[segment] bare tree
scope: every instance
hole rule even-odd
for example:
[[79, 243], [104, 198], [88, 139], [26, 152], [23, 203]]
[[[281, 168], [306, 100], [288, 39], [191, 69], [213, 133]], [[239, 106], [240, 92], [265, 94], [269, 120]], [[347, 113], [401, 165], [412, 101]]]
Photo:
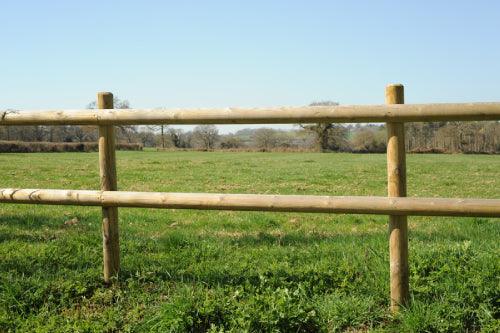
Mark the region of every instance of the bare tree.
[[386, 133], [385, 129], [380, 126], [364, 126], [355, 131], [351, 141], [352, 145], [353, 152], [377, 152], [381, 153], [386, 151]]
[[269, 128], [260, 128], [256, 130], [255, 131], [253, 135], [253, 139], [257, 147], [266, 151], [276, 147], [278, 145], [279, 137], [278, 139], [278, 134], [276, 130]]
[[[137, 127], [132, 125], [119, 125], [121, 126], [116, 126], [118, 130], [117, 135], [118, 139], [125, 140], [129, 143], [133, 143], [137, 136]], [[113, 105], [114, 109], [130, 109], [130, 104], [128, 100], [122, 100], [115, 96], [113, 98]], [[95, 100], [87, 104], [87, 109], [95, 109], [97, 104]]]
[[[324, 152], [330, 150], [339, 150], [345, 145], [347, 137], [347, 130], [344, 126], [336, 124], [330, 123], [319, 123], [315, 124], [301, 124], [300, 127], [315, 134], [316, 138], [316, 144], [318, 151]], [[313, 102], [308, 106], [335, 106], [340, 105], [336, 102], [332, 101], [321, 101], [319, 102]]]
[[147, 130], [145, 131], [140, 131], [138, 132], [138, 136], [140, 139], [144, 147], [154, 147], [156, 143], [156, 136], [154, 132]]
[[174, 128], [169, 128], [167, 132], [170, 139], [175, 148], [186, 148], [190, 146], [189, 137], [188, 139], [186, 135], [182, 129]]
[[214, 125], [201, 125], [194, 128], [193, 133], [194, 138], [204, 149], [209, 150], [215, 148], [215, 144], [217, 140], [219, 135], [218, 130]]
[[220, 146], [223, 149], [230, 149], [239, 148], [243, 146], [244, 145], [240, 137], [237, 136], [233, 134], [226, 134], [228, 135], [224, 135], [221, 139]]
[[168, 128], [168, 126], [163, 124], [159, 125], [150, 125], [146, 127], [156, 133], [159, 131], [160, 133], [160, 138], [161, 148], [166, 148], [166, 143], [165, 138], [166, 140], [165, 134]]

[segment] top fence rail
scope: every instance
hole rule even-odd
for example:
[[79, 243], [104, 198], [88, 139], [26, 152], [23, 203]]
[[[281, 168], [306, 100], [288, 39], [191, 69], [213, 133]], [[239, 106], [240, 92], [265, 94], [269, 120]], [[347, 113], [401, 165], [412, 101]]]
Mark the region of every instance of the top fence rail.
[[136, 125], [159, 124], [271, 124], [304, 123], [339, 123], [394, 122], [470, 121], [500, 120], [500, 102], [490, 103], [463, 103], [417, 104], [369, 105], [335, 106], [283, 107], [269, 108], [219, 108], [205, 109], [199, 108], [167, 109], [103, 109], [15, 111], [5, 110], [0, 112], [0, 125]]

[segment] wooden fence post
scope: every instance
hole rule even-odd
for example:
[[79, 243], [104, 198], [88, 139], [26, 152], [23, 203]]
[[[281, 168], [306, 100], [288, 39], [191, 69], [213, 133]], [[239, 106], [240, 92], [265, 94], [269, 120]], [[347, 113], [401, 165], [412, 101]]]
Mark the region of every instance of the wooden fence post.
[[[409, 298], [409, 280], [408, 249], [407, 216], [389, 216], [389, 236], [390, 258], [390, 276], [391, 310], [396, 313], [401, 306], [407, 305]], [[387, 127], [387, 162], [388, 184], [388, 197], [406, 197], [407, 193], [406, 184], [406, 173], [405, 138], [404, 123], [394, 122], [388, 122]], [[385, 98], [386, 104], [404, 104], [404, 86], [400, 84], [391, 84], [386, 87], [385, 94]]]
[[[119, 253], [118, 211], [118, 207], [102, 207], [102, 214], [103, 253], [103, 274], [105, 283], [110, 283], [111, 279], [118, 275], [120, 262]], [[115, 134], [113, 125], [104, 125], [99, 127], [99, 154], [100, 180], [101, 190], [106, 191], [117, 191], [116, 163], [115, 150]], [[113, 94], [108, 92], [99, 92], [97, 98], [97, 107], [100, 109], [113, 109]]]

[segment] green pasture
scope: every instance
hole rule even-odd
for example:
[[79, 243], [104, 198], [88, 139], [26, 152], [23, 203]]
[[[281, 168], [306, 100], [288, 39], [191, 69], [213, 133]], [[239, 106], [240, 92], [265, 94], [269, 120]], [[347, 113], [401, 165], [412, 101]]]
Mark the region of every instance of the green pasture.
[[[120, 208], [121, 274], [110, 288], [102, 284], [102, 265], [101, 210], [95, 207], [49, 206], [0, 204], [0, 332], [357, 332], [500, 332], [500, 218], [409, 217], [411, 305], [395, 316], [389, 312], [389, 276], [387, 216], [143, 209]], [[119, 190], [143, 191], [341, 195], [386, 195], [386, 155], [369, 154], [179, 152], [117, 152]], [[408, 195], [420, 197], [451, 197], [500, 198], [500, 157], [483, 155], [407, 155]], [[99, 189], [98, 153], [0, 154], [0, 188]]]

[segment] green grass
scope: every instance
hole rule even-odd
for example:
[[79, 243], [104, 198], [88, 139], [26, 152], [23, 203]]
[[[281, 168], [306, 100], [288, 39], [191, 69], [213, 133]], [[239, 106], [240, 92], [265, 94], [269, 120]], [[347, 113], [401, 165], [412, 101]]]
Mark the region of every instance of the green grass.
[[[0, 204], [0, 331], [34, 332], [202, 332], [206, 331], [303, 332], [367, 331], [412, 332], [500, 331], [500, 219], [410, 217], [410, 275], [412, 305], [394, 317], [388, 312], [389, 278], [387, 220], [386, 216], [135, 209], [120, 209], [121, 271], [118, 281], [108, 289], [102, 283], [102, 245], [99, 207], [15, 205]], [[117, 152], [119, 190], [148, 191], [352, 195], [386, 195], [385, 155], [263, 153], [139, 152]], [[408, 191], [410, 196], [500, 198], [500, 157], [463, 155], [408, 155]], [[0, 154], [0, 187], [82, 189], [99, 189], [97, 153], [61, 153], [57, 154]], [[64, 225], [65, 221], [77, 217], [77, 225]]]

